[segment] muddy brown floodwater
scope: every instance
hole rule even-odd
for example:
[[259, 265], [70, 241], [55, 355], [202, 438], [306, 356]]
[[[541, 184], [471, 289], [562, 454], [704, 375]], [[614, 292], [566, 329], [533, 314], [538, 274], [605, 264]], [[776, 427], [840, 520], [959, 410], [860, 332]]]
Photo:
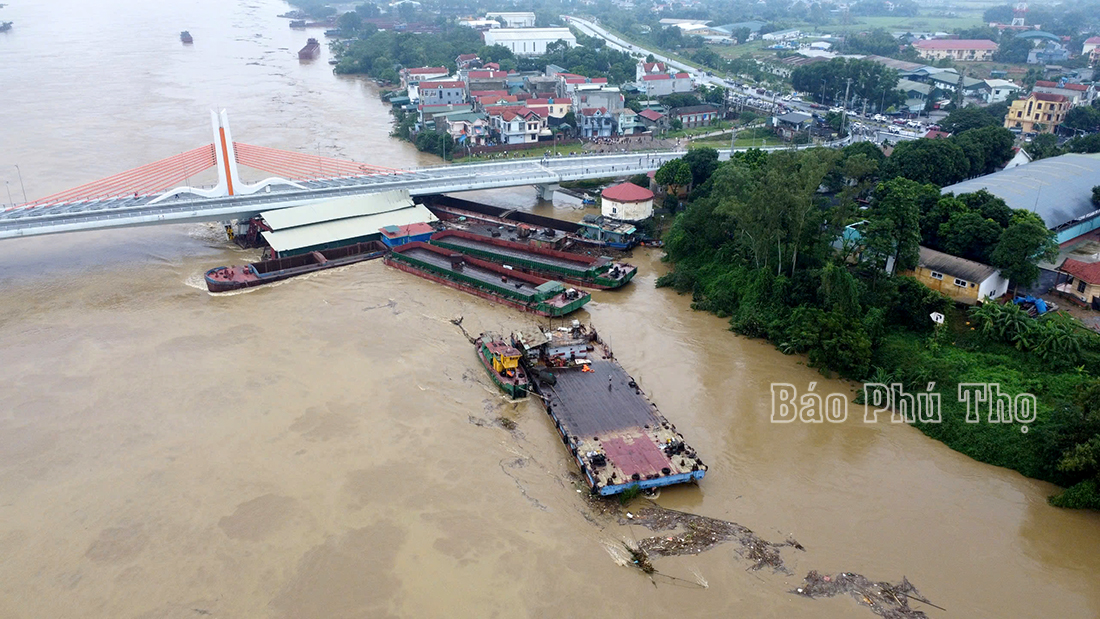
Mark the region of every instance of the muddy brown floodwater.
[[[1046, 506], [1052, 486], [970, 460], [907, 427], [859, 423], [814, 426], [769, 424], [769, 383], [817, 384], [817, 392], [850, 391], [762, 342], [733, 336], [722, 319], [689, 310], [689, 299], [653, 286], [664, 266], [655, 251], [635, 251], [639, 274], [626, 290], [597, 293], [579, 318], [594, 321], [621, 361], [711, 466], [703, 483], [661, 491], [661, 506], [741, 524], [772, 542], [795, 538], [806, 551], [782, 551], [791, 575], [753, 570], [728, 544], [694, 555], [655, 558], [658, 571], [709, 586], [652, 585], [639, 571], [620, 566], [623, 542], [648, 530], [618, 525], [617, 509], [598, 510], [575, 490], [573, 465], [535, 402], [508, 403], [494, 390], [452, 318], [462, 314], [467, 329], [508, 331], [533, 319], [371, 262], [236, 294], [211, 296], [200, 285], [203, 270], [255, 257], [229, 247], [213, 225], [182, 225], [0, 241], [0, 617], [263, 618], [656, 616], [871, 617], [849, 597], [810, 599], [791, 593], [808, 571], [859, 573], [874, 581], [910, 581], [946, 612], [927, 609], [931, 617], [1095, 617], [1100, 615], [1100, 517]], [[288, 29], [279, 1], [13, 0], [0, 13], [16, 27], [0, 37], [1, 164], [18, 164], [31, 199], [201, 145], [208, 138], [207, 109], [228, 107], [237, 140], [394, 166], [432, 163], [390, 137], [387, 114], [369, 82], [332, 76], [326, 59], [300, 65], [294, 54], [308, 35]], [[479, 194], [481, 199], [570, 217], [579, 213], [535, 201], [532, 189]], [[191, 48], [178, 43], [183, 28], [195, 35]], [[0, 178], [18, 187], [12, 166]]]

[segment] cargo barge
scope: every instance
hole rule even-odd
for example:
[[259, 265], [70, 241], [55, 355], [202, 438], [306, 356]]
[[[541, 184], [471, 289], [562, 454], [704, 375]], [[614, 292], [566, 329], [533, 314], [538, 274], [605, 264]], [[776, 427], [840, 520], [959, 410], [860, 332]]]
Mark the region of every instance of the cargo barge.
[[638, 385], [614, 359], [611, 352], [595, 332], [574, 321], [572, 326], [550, 330], [538, 329], [512, 334], [513, 346], [523, 355], [521, 362], [527, 369], [532, 391], [538, 395], [564, 443], [579, 466], [583, 479], [594, 494], [610, 496], [632, 488], [648, 489], [702, 480], [708, 468], [670, 422], [664, 418]]
[[509, 241], [499, 238], [487, 237], [460, 230], [446, 230], [431, 235], [431, 244], [450, 249], [495, 263], [504, 264], [524, 272], [584, 287], [600, 289], [612, 289], [621, 287], [630, 281], [636, 273], [636, 267], [628, 264], [614, 262], [610, 257], [594, 257]]
[[180, 34], [180, 39], [182, 43], [187, 44], [193, 44], [193, 38], [191, 34], [187, 31], [182, 31]]
[[217, 267], [206, 272], [205, 279], [209, 292], [223, 292], [262, 285], [321, 270], [333, 268], [382, 257], [387, 250], [386, 246], [377, 240], [348, 246], [318, 251], [285, 258], [276, 258], [243, 265]]
[[318, 40], [315, 38], [309, 38], [306, 45], [298, 52], [299, 60], [312, 60], [317, 58], [320, 54], [321, 49]]
[[413, 274], [519, 310], [549, 317], [564, 316], [583, 307], [591, 298], [587, 292], [565, 287], [559, 282], [549, 280], [421, 242], [410, 242], [395, 248], [384, 258], [386, 264]]

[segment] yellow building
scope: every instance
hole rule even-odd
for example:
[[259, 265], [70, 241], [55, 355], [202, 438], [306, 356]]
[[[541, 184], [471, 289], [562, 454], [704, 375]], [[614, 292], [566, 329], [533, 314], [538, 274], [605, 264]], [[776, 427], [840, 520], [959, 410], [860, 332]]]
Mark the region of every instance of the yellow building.
[[[1070, 106], [1070, 102], [1064, 95], [1038, 92], [1033, 92], [1025, 99], [1012, 102], [1004, 122], [1004, 127], [1010, 129], [1019, 129], [1025, 133], [1053, 133], [1056, 127], [1062, 123]], [[1041, 130], [1036, 129], [1036, 125], [1041, 125]]]
[[948, 296], [957, 302], [973, 305], [987, 298], [998, 298], [1006, 293], [1009, 283], [994, 267], [927, 248], [921, 246], [918, 267], [914, 270], [903, 273], [916, 279], [930, 288]]

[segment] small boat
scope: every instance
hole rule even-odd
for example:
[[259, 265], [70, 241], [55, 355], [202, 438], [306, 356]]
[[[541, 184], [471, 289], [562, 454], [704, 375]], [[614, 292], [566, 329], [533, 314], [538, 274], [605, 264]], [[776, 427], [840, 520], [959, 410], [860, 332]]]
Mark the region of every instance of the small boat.
[[210, 292], [223, 292], [257, 286], [316, 271], [348, 265], [381, 257], [386, 253], [387, 247], [377, 240], [364, 243], [314, 252], [285, 258], [278, 258], [242, 265], [217, 267], [205, 272], [205, 281]]
[[306, 21], [303, 19], [298, 19], [290, 22], [289, 27], [293, 29], [304, 29], [306, 26]]
[[12, 29], [13, 22], [7, 21], [9, 22], [0, 22], [0, 32], [6, 32]]
[[180, 34], [180, 40], [185, 44], [193, 44], [193, 38], [191, 34], [187, 31], [182, 31]]
[[509, 343], [498, 337], [483, 335], [475, 340], [478, 357], [492, 380], [505, 394], [514, 399], [522, 398], [528, 393], [529, 383], [526, 372], [519, 364], [521, 353]]
[[330, 59], [328, 62], [329, 65], [335, 65], [339, 64], [340, 61], [336, 59]]
[[312, 60], [317, 58], [320, 54], [320, 44], [316, 38], [309, 38], [306, 45], [298, 52], [299, 60]]

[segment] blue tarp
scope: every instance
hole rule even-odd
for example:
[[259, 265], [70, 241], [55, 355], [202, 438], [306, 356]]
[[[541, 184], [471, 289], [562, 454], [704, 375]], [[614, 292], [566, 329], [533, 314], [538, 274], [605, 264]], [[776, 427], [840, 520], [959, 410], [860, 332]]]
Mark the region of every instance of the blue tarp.
[[1027, 303], [1033, 303], [1035, 306], [1039, 315], [1045, 314], [1048, 310], [1046, 303], [1043, 299], [1031, 296], [1021, 297], [1017, 296], [1014, 300], [1014, 304]]

